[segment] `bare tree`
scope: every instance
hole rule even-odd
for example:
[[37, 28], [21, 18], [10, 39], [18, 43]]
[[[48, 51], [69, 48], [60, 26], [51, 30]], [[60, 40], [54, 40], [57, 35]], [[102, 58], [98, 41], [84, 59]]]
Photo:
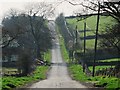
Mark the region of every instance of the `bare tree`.
[[[87, 16], [91, 15], [90, 16], [93, 14], [94, 15], [98, 10], [98, 5], [99, 7], [98, 2], [100, 3], [101, 14], [104, 15], [109, 15], [116, 19], [120, 24], [120, 0], [116, 0], [118, 1], [114, 0], [115, 1], [110, 0], [84, 0], [82, 3], [80, 0], [74, 0], [72, 1], [68, 0], [64, 0], [66, 1], [75, 6], [75, 5], [79, 5], [83, 7], [83, 10], [84, 11], [80, 13], [79, 11], [77, 14], [79, 16], [83, 15], [83, 13], [84, 12], [86, 12], [86, 14], [89, 14]], [[77, 1], [78, 3], [75, 2]]]
[[26, 12], [25, 10], [26, 14], [27, 14], [31, 16], [40, 16], [44, 18], [45, 19], [49, 18], [50, 17], [54, 16], [54, 9], [52, 4], [50, 3], [40, 2], [38, 3], [31, 3], [26, 5]]

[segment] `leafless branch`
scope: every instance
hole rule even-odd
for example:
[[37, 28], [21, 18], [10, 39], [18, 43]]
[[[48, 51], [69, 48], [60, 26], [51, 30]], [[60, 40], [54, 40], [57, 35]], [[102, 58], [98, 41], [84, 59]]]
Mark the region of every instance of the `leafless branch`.
[[82, 5], [82, 3], [75, 3], [68, 1], [70, 0], [64, 0], [67, 2], [71, 4], [72, 5]]

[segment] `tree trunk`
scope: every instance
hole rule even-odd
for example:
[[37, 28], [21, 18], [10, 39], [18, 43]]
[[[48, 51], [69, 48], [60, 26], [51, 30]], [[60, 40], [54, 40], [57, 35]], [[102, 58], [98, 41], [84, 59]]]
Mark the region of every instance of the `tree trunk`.
[[40, 59], [41, 59], [40, 47], [41, 46], [37, 45], [37, 58]]
[[84, 61], [82, 65], [83, 67], [83, 72], [85, 72], [85, 65]]

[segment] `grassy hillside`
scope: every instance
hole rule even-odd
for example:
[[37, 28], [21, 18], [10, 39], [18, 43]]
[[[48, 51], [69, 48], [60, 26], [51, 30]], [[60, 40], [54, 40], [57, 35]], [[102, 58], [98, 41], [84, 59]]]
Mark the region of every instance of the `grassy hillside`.
[[[84, 21], [86, 21], [87, 25], [87, 29], [95, 30], [96, 26], [97, 18], [97, 16], [92, 16], [88, 18], [85, 20], [81, 20], [83, 21], [76, 22], [77, 20], [77, 18], [70, 19], [66, 19], [67, 23], [71, 24], [75, 29], [76, 24], [78, 26], [78, 30], [83, 30], [84, 28]], [[114, 19], [111, 17], [102, 16], [101, 15], [100, 20], [99, 26], [100, 24], [99, 29], [100, 31], [104, 29], [105, 29], [106, 24], [114, 24]]]
[[[79, 37], [83, 39], [81, 39], [82, 41], [81, 40], [82, 47], [84, 45], [83, 38], [84, 34], [83, 30], [84, 32], [84, 22], [86, 22], [86, 31], [87, 29], [86, 34], [86, 38], [87, 36], [86, 43], [86, 52], [88, 50], [92, 50], [93, 49], [94, 51], [95, 39], [95, 32], [96, 28], [97, 16], [92, 16], [90, 17], [85, 20], [77, 21], [78, 18], [72, 18], [66, 19], [66, 20], [68, 24], [67, 24], [69, 29], [75, 30], [76, 26], [77, 25], [79, 33]], [[99, 33], [102, 33], [100, 32], [105, 31], [106, 27], [107, 26], [111, 27], [117, 23], [115, 21], [112, 17], [108, 16], [110, 17], [106, 16], [100, 16], [99, 25]], [[116, 61], [117, 59], [116, 58], [112, 58], [112, 59], [109, 60], [111, 61]], [[98, 47], [103, 48], [99, 46], [99, 38], [98, 41], [98, 46], [96, 47], [100, 48]], [[108, 60], [110, 59], [106, 60], [106, 61], [110, 61]]]
[[[83, 41], [84, 37], [84, 31], [83, 33], [84, 29], [84, 22], [86, 22], [86, 50], [93, 49], [94, 49], [95, 43], [95, 34], [96, 28], [97, 16], [92, 16], [90, 17], [85, 20], [77, 21], [78, 18], [76, 18], [66, 19], [67, 23], [69, 29], [75, 30], [76, 26], [77, 25], [79, 33], [79, 37], [81, 38], [81, 44], [83, 47], [84, 43]], [[99, 25], [99, 34], [103, 31], [105, 31], [106, 27], [107, 26], [111, 27], [117, 23], [115, 21], [112, 17], [108, 16], [110, 17], [106, 16], [100, 16]], [[97, 45], [98, 49], [100, 47], [99, 44], [99, 38], [98, 41], [98, 47]]]
[[[67, 23], [72, 27], [69, 27], [75, 29], [76, 25], [77, 25], [79, 32], [80, 37], [82, 38], [84, 33], [83, 34], [84, 26], [84, 22], [86, 22], [86, 29], [89, 31], [86, 31], [86, 36], [93, 36], [94, 38], [96, 28], [97, 16], [92, 16], [90, 17], [85, 20], [84, 20], [77, 22], [77, 18], [67, 19], [66, 18]], [[100, 17], [99, 28], [99, 33], [102, 31], [104, 31], [106, 27], [106, 25], [110, 25], [111, 26], [115, 24], [115, 22], [113, 18], [111, 17], [102, 16]], [[94, 40], [96, 39], [92, 38], [94, 39], [87, 39], [86, 42], [86, 48], [89, 49], [93, 49], [94, 47]]]

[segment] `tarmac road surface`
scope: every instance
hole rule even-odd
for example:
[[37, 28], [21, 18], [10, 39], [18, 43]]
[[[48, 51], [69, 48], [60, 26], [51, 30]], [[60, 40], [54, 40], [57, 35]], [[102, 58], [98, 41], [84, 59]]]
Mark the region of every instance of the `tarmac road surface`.
[[49, 24], [51, 30], [52, 29], [53, 29], [53, 33], [54, 33], [56, 39], [54, 40], [53, 41], [53, 47], [51, 51], [52, 53], [52, 58], [51, 63], [52, 63], [50, 71], [48, 73], [47, 79], [45, 80], [40, 81], [36, 83], [35, 83], [29, 87], [27, 88], [87, 88], [87, 87], [74, 80], [71, 79], [68, 73], [67, 66], [65, 62], [63, 60], [61, 55], [59, 41], [57, 35], [55, 31], [55, 23], [51, 21]]

